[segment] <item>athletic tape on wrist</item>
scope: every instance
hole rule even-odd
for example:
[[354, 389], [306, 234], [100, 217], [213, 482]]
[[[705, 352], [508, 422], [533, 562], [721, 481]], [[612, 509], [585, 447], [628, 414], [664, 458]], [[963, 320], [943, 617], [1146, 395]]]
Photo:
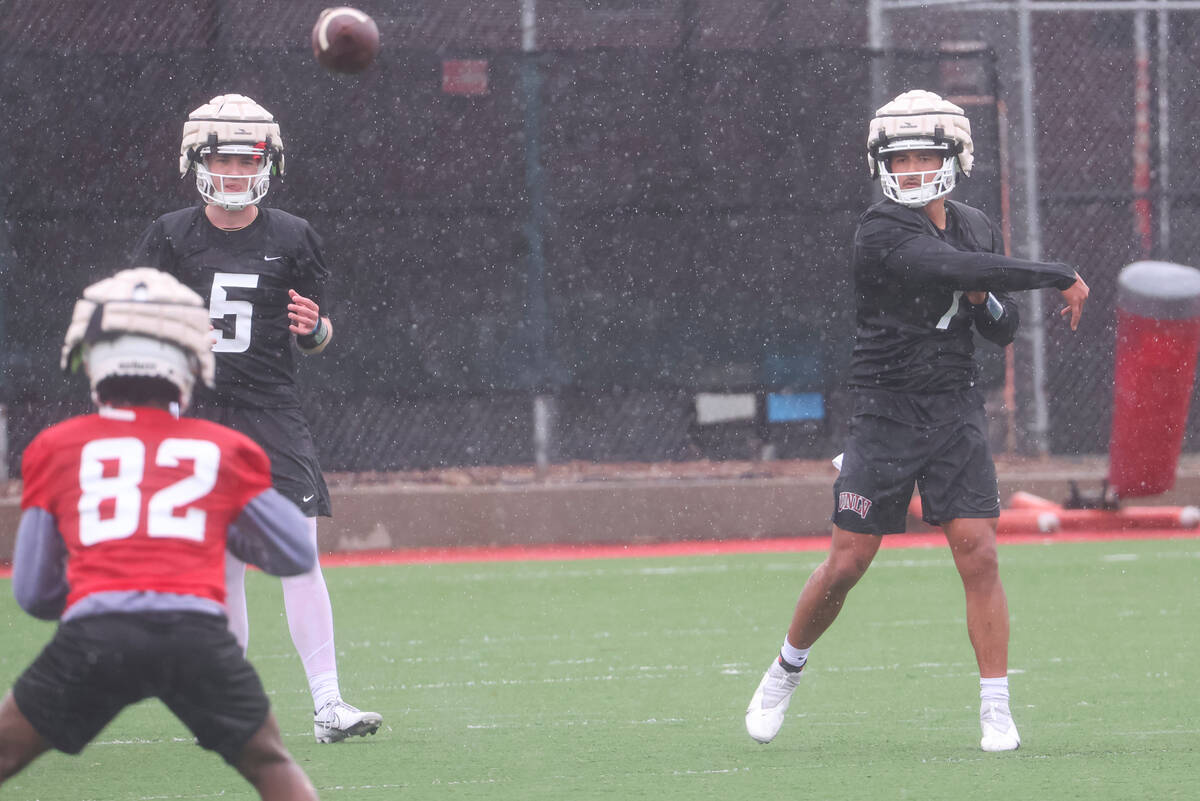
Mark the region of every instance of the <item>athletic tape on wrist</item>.
[[998, 321], [1004, 314], [1004, 309], [1003, 305], [990, 291], [987, 296], [986, 304], [988, 312], [994, 321]]
[[318, 324], [314, 330], [308, 334], [297, 336], [297, 342], [302, 348], [311, 349], [318, 347], [325, 341], [328, 335], [328, 327], [326, 326], [324, 318], [319, 318]]

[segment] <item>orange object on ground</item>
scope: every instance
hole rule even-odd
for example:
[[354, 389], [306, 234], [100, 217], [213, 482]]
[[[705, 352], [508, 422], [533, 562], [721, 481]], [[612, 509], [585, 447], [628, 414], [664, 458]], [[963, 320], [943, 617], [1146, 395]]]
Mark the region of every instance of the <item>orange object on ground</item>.
[[1062, 509], [1061, 504], [1055, 502], [1040, 496], [1030, 493], [1022, 491], [1015, 491], [1010, 498], [1009, 503], [1009, 509]]
[[1200, 509], [1193, 506], [1147, 506], [1143, 507], [1128, 507], [1116, 510], [1086, 509], [1023, 508], [1002, 510], [998, 528], [1000, 534], [1039, 533], [1051, 533], [1057, 531], [1110, 531], [1185, 528], [1196, 528], [1200, 521]]

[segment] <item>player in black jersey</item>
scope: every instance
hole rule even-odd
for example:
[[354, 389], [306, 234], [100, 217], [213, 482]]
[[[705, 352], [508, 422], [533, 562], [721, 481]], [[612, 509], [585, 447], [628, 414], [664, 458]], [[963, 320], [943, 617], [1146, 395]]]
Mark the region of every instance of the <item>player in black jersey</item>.
[[[238, 430], [254, 439], [270, 456], [274, 487], [307, 515], [311, 540], [316, 544], [316, 517], [331, 515], [330, 499], [296, 387], [294, 346], [307, 355], [321, 353], [332, 339], [332, 323], [320, 310], [326, 302], [324, 287], [329, 274], [322, 254], [320, 238], [305, 219], [259, 204], [268, 190], [270, 177], [284, 173], [284, 152], [279, 127], [269, 112], [246, 96], [231, 94], [216, 97], [191, 113], [184, 126], [180, 162], [182, 176], [193, 170], [204, 204], [162, 215], [144, 231], [131, 256], [134, 265], [155, 267], [174, 276], [206, 299], [215, 333], [216, 390], [198, 393], [192, 413]], [[375, 733], [382, 716], [356, 709], [342, 700], [338, 682], [331, 603], [319, 563], [311, 572], [282, 580], [289, 629], [306, 672], [315, 707], [314, 734], [320, 743]], [[230, 627], [245, 650], [249, 636], [244, 582], [245, 564], [230, 555], [227, 560], [227, 604]]]
[[987, 441], [983, 397], [977, 387], [972, 330], [1002, 347], [1014, 340], [1019, 314], [1009, 292], [1051, 287], [1061, 290], [1072, 331], [1077, 327], [1089, 289], [1072, 266], [1005, 257], [999, 231], [980, 210], [947, 199], [959, 171], [969, 176], [974, 156], [969, 123], [961, 108], [928, 91], [904, 92], [877, 111], [868, 136], [869, 163], [886, 197], [862, 214], [852, 247], [858, 329], [849, 372], [853, 414], [835, 488], [831, 551], [804, 586], [779, 655], [763, 677], [746, 712], [746, 730], [758, 743], [770, 742], [778, 732], [812, 645], [837, 617], [846, 596], [872, 562], [884, 534], [903, 532], [914, 485], [920, 490], [924, 520], [943, 528], [965, 590], [968, 633], [980, 671], [982, 750], [1015, 750], [1021, 742], [1010, 712], [1007, 667], [1009, 624], [1006, 598], [999, 575], [996, 542], [999, 497], [994, 464]]

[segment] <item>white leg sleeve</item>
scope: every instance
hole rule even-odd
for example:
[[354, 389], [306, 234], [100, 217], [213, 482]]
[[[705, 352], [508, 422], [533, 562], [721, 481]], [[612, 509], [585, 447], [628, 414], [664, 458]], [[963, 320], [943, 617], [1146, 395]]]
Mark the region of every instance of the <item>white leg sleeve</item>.
[[[294, 645], [300, 657], [316, 702], [322, 698], [338, 695], [332, 607], [321, 568], [318, 563], [310, 572], [296, 576], [282, 578], [282, 587], [288, 624]], [[308, 518], [310, 540], [316, 543], [316, 518]], [[321, 704], [314, 703], [319, 709]]]
[[245, 564], [227, 551], [225, 557], [226, 607], [229, 629], [241, 647], [244, 656], [248, 646], [248, 613], [245, 589]]

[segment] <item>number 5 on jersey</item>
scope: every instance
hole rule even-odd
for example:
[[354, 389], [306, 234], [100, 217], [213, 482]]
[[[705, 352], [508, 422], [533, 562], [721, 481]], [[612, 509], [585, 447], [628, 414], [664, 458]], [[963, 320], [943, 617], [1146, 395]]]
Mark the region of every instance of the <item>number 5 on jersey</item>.
[[242, 288], [257, 288], [260, 275], [254, 274], [245, 274], [216, 272], [214, 276], [210, 296], [210, 319], [223, 320], [230, 315], [234, 317], [233, 335], [229, 336], [222, 330], [213, 347], [214, 352], [240, 353], [247, 351], [250, 346], [253, 314], [253, 305], [250, 301], [240, 300], [228, 300], [227, 289], [231, 287]]

